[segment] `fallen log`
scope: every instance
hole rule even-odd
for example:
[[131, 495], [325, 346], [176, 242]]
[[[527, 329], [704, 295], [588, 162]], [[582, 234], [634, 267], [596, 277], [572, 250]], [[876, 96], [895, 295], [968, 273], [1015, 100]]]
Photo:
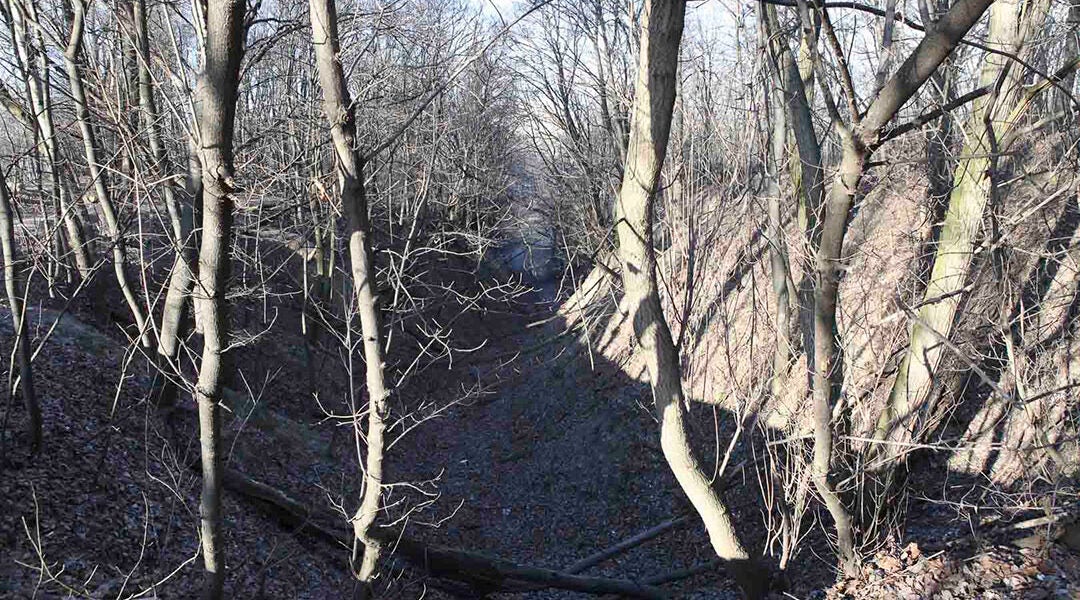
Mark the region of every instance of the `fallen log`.
[[[424, 570], [433, 576], [467, 583], [485, 592], [514, 591], [521, 588], [521, 584], [568, 590], [597, 595], [616, 594], [626, 597], [653, 599], [667, 598], [668, 594], [660, 588], [627, 580], [582, 576], [544, 568], [527, 566], [473, 552], [423, 543], [403, 536], [391, 529], [375, 529], [370, 533], [391, 549], [391, 553], [402, 557], [415, 567]], [[326, 523], [334, 523], [338, 519], [317, 514], [306, 505], [278, 489], [233, 469], [225, 469], [223, 476], [224, 487], [233, 492], [270, 506], [277, 517], [285, 523], [347, 547], [351, 547], [352, 535], [343, 528], [339, 531]]]

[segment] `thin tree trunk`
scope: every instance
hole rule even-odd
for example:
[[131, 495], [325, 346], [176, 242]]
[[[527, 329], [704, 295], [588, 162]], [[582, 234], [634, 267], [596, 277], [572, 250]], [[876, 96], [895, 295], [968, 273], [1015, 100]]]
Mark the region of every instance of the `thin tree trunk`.
[[76, 206], [77, 199], [72, 197], [60, 169], [61, 158], [53, 124], [51, 103], [48, 86], [48, 62], [43, 46], [32, 39], [28, 30], [27, 21], [38, 21], [33, 0], [22, 4], [17, 0], [11, 0], [10, 5], [16, 39], [14, 44], [26, 71], [29, 84], [30, 99], [37, 122], [41, 143], [40, 149], [49, 167], [54, 207], [59, 222], [63, 223], [67, 240], [75, 259], [76, 267], [83, 279], [89, 278], [92, 264], [86, 248]]
[[770, 154], [766, 162], [766, 193], [768, 205], [768, 225], [770, 241], [770, 255], [771, 281], [775, 298], [776, 330], [776, 345], [774, 353], [771, 386], [773, 398], [781, 398], [788, 384], [788, 374], [794, 355], [791, 341], [792, 313], [791, 277], [783, 223], [783, 200], [780, 182], [780, 176], [787, 150], [787, 121], [781, 86], [774, 85], [769, 103]]
[[385, 378], [375, 287], [376, 283], [370, 239], [371, 234], [363, 178], [363, 165], [356, 148], [354, 107], [350, 99], [338, 55], [339, 47], [336, 6], [333, 0], [310, 0], [310, 14], [316, 58], [323, 95], [324, 110], [331, 125], [331, 137], [336, 155], [341, 196], [348, 220], [350, 263], [363, 340], [368, 400], [367, 454], [363, 498], [352, 520], [355, 538], [366, 548], [358, 574], [364, 596], [370, 594], [381, 547], [379, 540], [369, 534], [378, 513], [384, 479], [383, 465], [385, 421], [388, 409], [386, 401], [388, 393]]
[[[1065, 58], [1069, 59], [1080, 54], [1080, 0], [1070, 0], [1066, 21], [1068, 25], [1068, 30], [1064, 53]], [[1075, 124], [1075, 118], [1072, 100], [1059, 90], [1054, 93], [1054, 105], [1055, 112], [1064, 112], [1070, 115], [1069, 123]], [[1076, 77], [1074, 73], [1070, 73], [1061, 83], [1061, 88], [1071, 93], [1075, 86]]]
[[42, 419], [41, 410], [34, 390], [31, 363], [30, 349], [23, 305], [18, 294], [17, 277], [17, 253], [14, 237], [14, 216], [7, 185], [2, 169], [0, 169], [0, 247], [2, 251], [4, 282], [15, 334], [14, 338], [15, 352], [20, 368], [20, 387], [23, 401], [29, 419], [31, 442], [31, 454], [37, 454], [42, 442]]
[[656, 260], [653, 244], [653, 205], [667, 148], [675, 97], [679, 50], [686, 3], [678, 0], [648, 0], [643, 8], [638, 73], [625, 172], [618, 200], [618, 239], [625, 293], [624, 304], [628, 308], [636, 337], [645, 356], [660, 425], [661, 445], [664, 455], [682, 488], [703, 520], [717, 556], [727, 561], [747, 596], [753, 598], [764, 596], [766, 578], [738, 536], [729, 511], [694, 457], [684, 418], [684, 399], [678, 353], [663, 314], [657, 287]]
[[[816, 246], [820, 229], [818, 225], [823, 198], [823, 171], [820, 144], [814, 128], [810, 97], [806, 84], [813, 81], [812, 69], [803, 72], [787, 44], [775, 35], [780, 30], [776, 7], [772, 5], [764, 5], [763, 26], [770, 40], [768, 47], [773, 81], [779, 93], [776, 103], [786, 109], [786, 114], [777, 114], [774, 118], [784, 120], [783, 127], [790, 127], [792, 145], [785, 131], [783, 153], [776, 147], [777, 141], [773, 140], [772, 156], [782, 156], [791, 144], [797, 154], [797, 159], [789, 162], [793, 191], [798, 203], [798, 219], [805, 236], [802, 253], [808, 257]], [[812, 361], [813, 342], [812, 311], [812, 280], [805, 275], [798, 289], [794, 289], [789, 260], [787, 264], [789, 289], [787, 295], [798, 300], [804, 351], [809, 352], [808, 359]], [[802, 36], [801, 52], [807, 53], [808, 36], [814, 35], [811, 30]], [[780, 176], [778, 161], [776, 168], [776, 179]], [[774, 125], [774, 136], [779, 134]]]
[[[158, 121], [160, 116], [157, 111], [150, 65], [151, 60], [145, 0], [133, 0], [133, 9], [138, 69], [138, 95], [142, 116], [143, 126], [146, 131], [151, 152], [152, 164], [151, 172], [155, 175], [155, 179], [163, 179], [162, 190], [173, 231], [174, 242], [180, 249], [183, 237], [182, 214], [174, 192], [175, 184], [172, 178], [171, 168], [165, 148], [161, 140], [161, 135]], [[178, 254], [183, 253], [178, 249]]]
[[[814, 129], [812, 114], [815, 78], [813, 60], [820, 34], [820, 22], [816, 12], [805, 16], [800, 28], [801, 32], [797, 57], [792, 56], [788, 47], [782, 60], [784, 77], [783, 82], [793, 125], [791, 141], [799, 151], [801, 160], [791, 161], [790, 167], [794, 190], [799, 200], [798, 221], [805, 235], [808, 244], [817, 239], [824, 193], [824, 172], [821, 157], [821, 148]], [[804, 281], [805, 311], [804, 319], [808, 332], [812, 332], [810, 325], [811, 282], [808, 276]], [[772, 31], [779, 31], [779, 25], [775, 15], [776, 9], [773, 5], [770, 26]], [[812, 340], [807, 336], [807, 347], [812, 349]]]
[[[813, 360], [813, 296], [812, 265], [810, 260], [819, 241], [821, 212], [824, 201], [824, 173], [820, 143], [814, 125], [811, 107], [814, 75], [810, 58], [812, 44], [816, 44], [818, 28], [812, 23], [804, 23], [800, 40], [799, 59], [795, 57], [786, 42], [776, 36], [780, 29], [776, 6], [765, 4], [763, 19], [770, 40], [769, 49], [773, 78], [782, 94], [782, 100], [787, 110], [787, 119], [791, 134], [790, 144], [797, 153], [799, 159], [789, 161], [793, 192], [798, 202], [797, 218], [804, 235], [801, 254], [807, 259], [802, 263], [803, 276], [796, 290], [789, 291], [789, 295], [797, 298], [803, 347], [810, 365]], [[807, 15], [804, 22], [812, 18]]]
[[[840, 564], [845, 573], [853, 574], [858, 567], [852, 518], [829, 480], [832, 445], [831, 407], [839, 391], [840, 374], [832, 365], [839, 355], [834, 333], [835, 329], [836, 293], [829, 295], [825, 286], [807, 276], [801, 287], [803, 292], [800, 304], [804, 313], [804, 332], [808, 364], [814, 366], [811, 372], [812, 384], [811, 422], [814, 434], [814, 457], [811, 466], [811, 480], [834, 520]], [[839, 237], [828, 235], [828, 212], [823, 227], [821, 222], [824, 190], [821, 148], [815, 133], [804, 81], [812, 78], [812, 71], [803, 75], [789, 49], [781, 40], [774, 40], [772, 53], [778, 82], [785, 96], [800, 160], [798, 169], [792, 174], [804, 198], [800, 215], [806, 234], [806, 248], [810, 256], [820, 257], [827, 244], [841, 243], [846, 221], [840, 226]], [[765, 18], [768, 30], [779, 31], [779, 24], [774, 7], [767, 6]], [[856, 177], [862, 177], [862, 159], [858, 154], [845, 152], [844, 161], [856, 160]], [[811, 27], [809, 15], [802, 15], [804, 29]], [[837, 187], [834, 183], [829, 195], [830, 202]], [[803, 43], [810, 37], [809, 32], [803, 32]], [[853, 167], [842, 161], [840, 169]]]
[[[928, 163], [930, 212], [932, 216], [932, 232], [931, 239], [936, 241], [944, 211], [951, 188], [951, 178], [952, 170], [950, 156], [953, 134], [953, 116], [951, 111], [946, 111], [927, 128], [927, 155]], [[953, 82], [957, 68], [954, 60], [948, 59], [929, 79], [930, 93], [933, 103], [943, 106], [954, 99]], [[921, 0], [919, 4], [921, 17], [927, 28], [935, 28], [942, 11], [947, 10], [949, 0]]]
[[204, 333], [204, 342], [196, 392], [198, 404], [203, 484], [200, 503], [202, 548], [206, 573], [204, 598], [222, 598], [225, 565], [221, 537], [221, 484], [219, 404], [222, 394], [225, 371], [223, 356], [228, 342], [227, 292], [232, 241], [233, 200], [233, 137], [240, 62], [243, 53], [245, 0], [210, 0], [206, 7], [206, 28], [205, 65], [195, 93], [204, 198], [202, 221], [202, 241], [199, 256], [199, 284], [193, 295]]
[[[13, 1], [0, 0], [3, 4], [3, 15], [13, 47], [12, 52], [16, 70], [20, 77], [28, 104], [25, 110], [15, 102], [5, 90], [4, 104], [10, 113], [30, 130], [35, 151], [32, 158], [34, 180], [37, 188], [39, 200], [42, 204], [42, 226], [43, 238], [55, 243], [59, 242], [59, 236], [52, 230], [49, 217], [49, 212], [44, 206], [43, 175], [41, 164], [44, 153], [44, 148], [36, 122], [36, 115], [32, 115], [34, 108], [29, 67], [23, 62], [18, 45], [20, 38], [22, 24], [16, 25], [15, 18], [16, 7]], [[55, 282], [54, 271], [56, 262], [52, 261], [42, 270], [46, 279], [49, 298], [55, 297]], [[56, 257], [61, 254], [57, 250]]]
[[185, 197], [182, 202], [175, 193], [176, 185], [171, 177], [171, 164], [160, 134], [159, 119], [150, 67], [151, 59], [145, 0], [134, 0], [132, 7], [135, 46], [137, 50], [139, 102], [151, 152], [152, 171], [158, 180], [164, 178], [162, 190], [171, 225], [171, 241], [175, 251], [165, 299], [157, 348], [159, 359], [158, 389], [155, 393], [158, 403], [166, 407], [174, 404], [177, 391], [176, 380], [179, 374], [180, 342], [185, 330], [185, 315], [195, 278], [191, 267], [195, 256], [194, 206], [200, 202], [202, 176], [197, 147], [189, 140], [189, 166]]
[[202, 172], [197, 145], [194, 140], [189, 139], [189, 165], [185, 188], [189, 201], [180, 205], [180, 229], [181, 235], [171, 271], [164, 305], [157, 350], [160, 370], [167, 369], [172, 372], [159, 371], [160, 389], [156, 394], [158, 404], [167, 408], [175, 403], [177, 392], [176, 379], [180, 371], [180, 341], [190, 324], [185, 315], [195, 281], [195, 275], [192, 269], [195, 259], [195, 250], [198, 238], [194, 228], [194, 222], [200, 218], [202, 202]]
[[[120, 46], [120, 60], [113, 66], [119, 66], [120, 73], [116, 74], [119, 96], [117, 100], [120, 105], [122, 124], [118, 123], [123, 131], [121, 135], [133, 137], [139, 129], [139, 115], [137, 109], [139, 105], [138, 72], [138, 51], [137, 44], [129, 43], [122, 38], [135, 39], [135, 10], [132, 0], [116, 0], [116, 11], [118, 32], [121, 39]], [[134, 177], [135, 172], [135, 144], [125, 142], [122, 146], [120, 169], [123, 174]], [[195, 4], [202, 4], [206, 2], [202, 0]]]
[[98, 160], [98, 148], [88, 109], [80, 63], [86, 6], [85, 0], [70, 0], [73, 11], [69, 42], [64, 54], [68, 78], [89, 172], [110, 238], [115, 276], [138, 329], [138, 339], [145, 350], [152, 350], [151, 332], [140, 304], [128, 280], [125, 269], [126, 259], [123, 238], [106, 175]]

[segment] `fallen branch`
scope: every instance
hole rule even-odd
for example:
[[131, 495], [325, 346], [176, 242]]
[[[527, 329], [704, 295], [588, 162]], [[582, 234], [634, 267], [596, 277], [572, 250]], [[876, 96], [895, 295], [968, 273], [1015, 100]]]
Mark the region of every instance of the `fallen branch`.
[[581, 572], [657, 537], [667, 531], [690, 522], [690, 516], [683, 516], [668, 520], [596, 553], [580, 560], [566, 568], [563, 572], [572, 574]]
[[716, 570], [723, 565], [723, 560], [716, 559], [711, 561], [686, 568], [677, 570], [664, 574], [648, 578], [643, 582], [649, 585], [660, 585], [670, 583], [695, 576], [699, 574]]
[[[617, 594], [627, 597], [653, 599], [667, 598], [666, 592], [659, 588], [627, 580], [581, 576], [544, 568], [524, 566], [513, 562], [467, 551], [427, 544], [399, 536], [397, 532], [387, 529], [373, 529], [370, 534], [413, 565], [435, 576], [464, 582], [488, 592], [519, 589], [521, 583], [593, 594]], [[271, 506], [276, 516], [290, 525], [347, 546], [353, 542], [347, 530], [338, 531], [322, 522], [336, 520], [317, 515], [305, 505], [280, 490], [232, 469], [226, 469], [223, 475], [223, 482], [226, 489]]]
[[[580, 560], [563, 570], [564, 573], [578, 573], [628, 551], [655, 538], [668, 531], [691, 522], [691, 515], [683, 515], [668, 520]], [[718, 486], [719, 491], [727, 489], [734, 479], [736, 474], [747, 465], [747, 459], [738, 463]], [[642, 441], [650, 448], [662, 456], [662, 450], [658, 447], [653, 447], [649, 441]], [[662, 575], [645, 581], [651, 581], [660, 578], [667, 577]], [[704, 568], [707, 565], [700, 565], [694, 568]]]

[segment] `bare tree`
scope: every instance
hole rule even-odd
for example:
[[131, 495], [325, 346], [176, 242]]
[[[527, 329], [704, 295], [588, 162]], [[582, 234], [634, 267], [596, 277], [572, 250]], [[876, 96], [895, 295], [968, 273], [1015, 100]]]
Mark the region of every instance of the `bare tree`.
[[127, 277], [126, 268], [125, 243], [118, 216], [112, 197], [106, 173], [102, 168], [98, 156], [98, 144], [87, 103], [83, 80], [81, 61], [86, 3], [82, 0], [71, 0], [72, 14], [70, 36], [64, 52], [65, 64], [79, 128], [90, 178], [110, 236], [115, 277], [136, 324], [139, 343], [148, 351], [152, 349], [152, 333], [139, 300]]
[[32, 31], [28, 22], [38, 23], [35, 0], [9, 0], [9, 12], [12, 18], [15, 37], [14, 49], [18, 54], [19, 62], [24, 70], [41, 143], [39, 149], [49, 169], [54, 209], [58, 221], [63, 223], [69, 246], [73, 254], [78, 272], [83, 279], [90, 277], [92, 262], [86, 246], [77, 208], [77, 199], [73, 198], [68, 184], [61, 168], [60, 146], [54, 124], [49, 78], [50, 69], [41, 31]]
[[[994, 93], [975, 100], [970, 119], [969, 130], [956, 170], [944, 222], [937, 245], [932, 273], [911, 330], [909, 348], [901, 364], [887, 404], [878, 422], [878, 437], [910, 442], [919, 437], [926, 424], [928, 394], [938, 365], [946, 349], [940, 339], [949, 335], [968, 278], [975, 238], [994, 187], [995, 156], [1006, 150], [1001, 144], [1020, 117], [1016, 110], [1023, 107], [1025, 95], [1019, 83], [1020, 75], [1007, 56], [993, 54], [985, 58], [979, 77], [980, 88], [994, 88]], [[1049, 4], [1044, 1], [1029, 3], [1007, 0], [999, 0], [992, 6], [988, 43], [1011, 55], [1020, 52], [1026, 39], [1041, 27]]]
[[656, 0], [646, 2], [642, 15], [640, 53], [624, 178], [617, 202], [617, 230], [625, 294], [623, 302], [633, 324], [634, 333], [646, 358], [660, 429], [661, 446], [665, 457], [680, 484], [704, 522], [716, 554], [728, 563], [748, 598], [763, 597], [768, 580], [736, 532], [730, 513], [694, 457], [684, 421], [684, 399], [679, 356], [661, 306], [657, 283], [655, 251], [653, 245], [653, 205], [667, 148], [675, 97], [675, 83], [686, 3], [678, 1]]
[[174, 248], [174, 253], [158, 336], [157, 353], [159, 361], [161, 387], [158, 401], [167, 406], [175, 401], [180, 354], [180, 341], [184, 332], [184, 320], [195, 278], [192, 268], [194, 260], [196, 238], [194, 232], [195, 206], [201, 202], [201, 170], [199, 153], [193, 139], [189, 139], [189, 165], [185, 193], [178, 198], [176, 192], [177, 186], [171, 174], [172, 165], [161, 135], [161, 118], [155, 97], [155, 88], [151, 67], [150, 38], [145, 0], [133, 0], [132, 7], [134, 41], [138, 65], [138, 90], [142, 121], [149, 142], [151, 173], [164, 180], [161, 187], [171, 226], [170, 239]]
[[199, 417], [202, 476], [202, 490], [200, 503], [202, 552], [206, 571], [204, 598], [222, 598], [225, 567], [221, 529], [221, 502], [222, 486], [220, 402], [222, 398], [229, 327], [227, 298], [233, 237], [234, 183], [233, 146], [237, 93], [245, 32], [244, 23], [246, 2], [242, 0], [210, 0], [205, 7], [206, 42], [204, 67], [195, 94], [200, 162], [202, 166], [203, 211], [198, 283], [193, 293], [203, 330], [203, 350], [196, 389]]
[[[360, 316], [368, 396], [365, 469], [363, 499], [352, 520], [356, 540], [364, 545], [362, 561], [357, 573], [364, 596], [370, 595], [382, 543], [369, 533], [379, 512], [384, 479], [383, 465], [388, 393], [385, 376], [383, 352], [376, 301], [376, 285], [370, 237], [371, 232], [364, 186], [363, 163], [356, 146], [355, 109], [349, 95], [339, 58], [336, 6], [334, 0], [310, 0], [310, 11], [316, 59], [323, 96], [324, 111], [331, 124], [331, 134], [337, 165], [339, 189], [348, 220], [348, 240], [350, 267], [357, 311]], [[358, 423], [356, 435], [361, 436]]]

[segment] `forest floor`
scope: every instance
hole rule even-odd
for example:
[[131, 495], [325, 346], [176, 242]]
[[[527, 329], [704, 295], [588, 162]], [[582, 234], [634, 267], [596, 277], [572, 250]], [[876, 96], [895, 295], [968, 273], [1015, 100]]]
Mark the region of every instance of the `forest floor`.
[[[449, 367], [436, 365], [410, 381], [395, 400], [416, 408], [417, 417], [391, 428], [392, 437], [416, 425], [389, 450], [389, 472], [396, 483], [386, 496], [397, 525], [416, 538], [535, 566], [560, 569], [646, 529], [691, 512], [661, 456], [647, 388], [560, 334], [562, 323], [550, 320], [554, 306], [542, 301], [545, 294], [525, 298], [460, 326], [469, 330], [469, 341], [489, 340], [486, 346]], [[35, 380], [45, 416], [45, 445], [40, 455], [29, 457], [20, 406], [5, 408], [0, 480], [0, 598], [194, 597], [202, 573], [197, 541], [199, 475], [191, 467], [198, 455], [193, 404], [185, 398], [174, 411], [161, 412], [148, 401], [151, 379], [141, 357], [131, 355], [103, 300], [72, 305], [34, 363]], [[349, 420], [341, 418], [347, 388], [339, 356], [326, 349], [309, 361], [284, 305], [281, 311], [264, 307], [239, 314], [239, 330], [257, 341], [236, 349], [239, 372], [226, 399], [225, 448], [227, 465], [277, 487], [325, 512], [340, 512], [342, 531], [359, 498], [360, 473]], [[973, 537], [968, 523], [949, 507], [912, 501], [910, 535], [876, 554], [859, 580], [836, 583], [825, 534], [815, 525], [785, 576], [786, 590], [774, 592], [776, 598], [1080, 598], [1080, 557], [1062, 546], [1036, 550], [1009, 545], [1002, 536]], [[349, 549], [290, 528], [247, 499], [227, 491], [223, 502], [228, 598], [335, 598], [350, 594]], [[590, 575], [641, 580], [711, 563], [714, 558], [702, 525], [692, 517], [653, 540], [585, 571]], [[739, 449], [726, 475], [727, 499], [746, 538], [764, 540], [757, 477], [747, 450]], [[732, 430], [732, 417], [712, 407], [694, 406], [689, 413], [703, 464], [712, 469], [727, 441], [713, 432]], [[666, 585], [675, 597], [738, 598], [732, 579], [720, 568], [710, 567]], [[449, 587], [395, 568], [390, 598], [444, 597]], [[0, 354], [10, 357], [11, 317], [0, 308]], [[60, 312], [34, 308], [35, 333], [40, 337]], [[536, 591], [513, 596], [535, 598], [576, 597], [565, 591]]]

